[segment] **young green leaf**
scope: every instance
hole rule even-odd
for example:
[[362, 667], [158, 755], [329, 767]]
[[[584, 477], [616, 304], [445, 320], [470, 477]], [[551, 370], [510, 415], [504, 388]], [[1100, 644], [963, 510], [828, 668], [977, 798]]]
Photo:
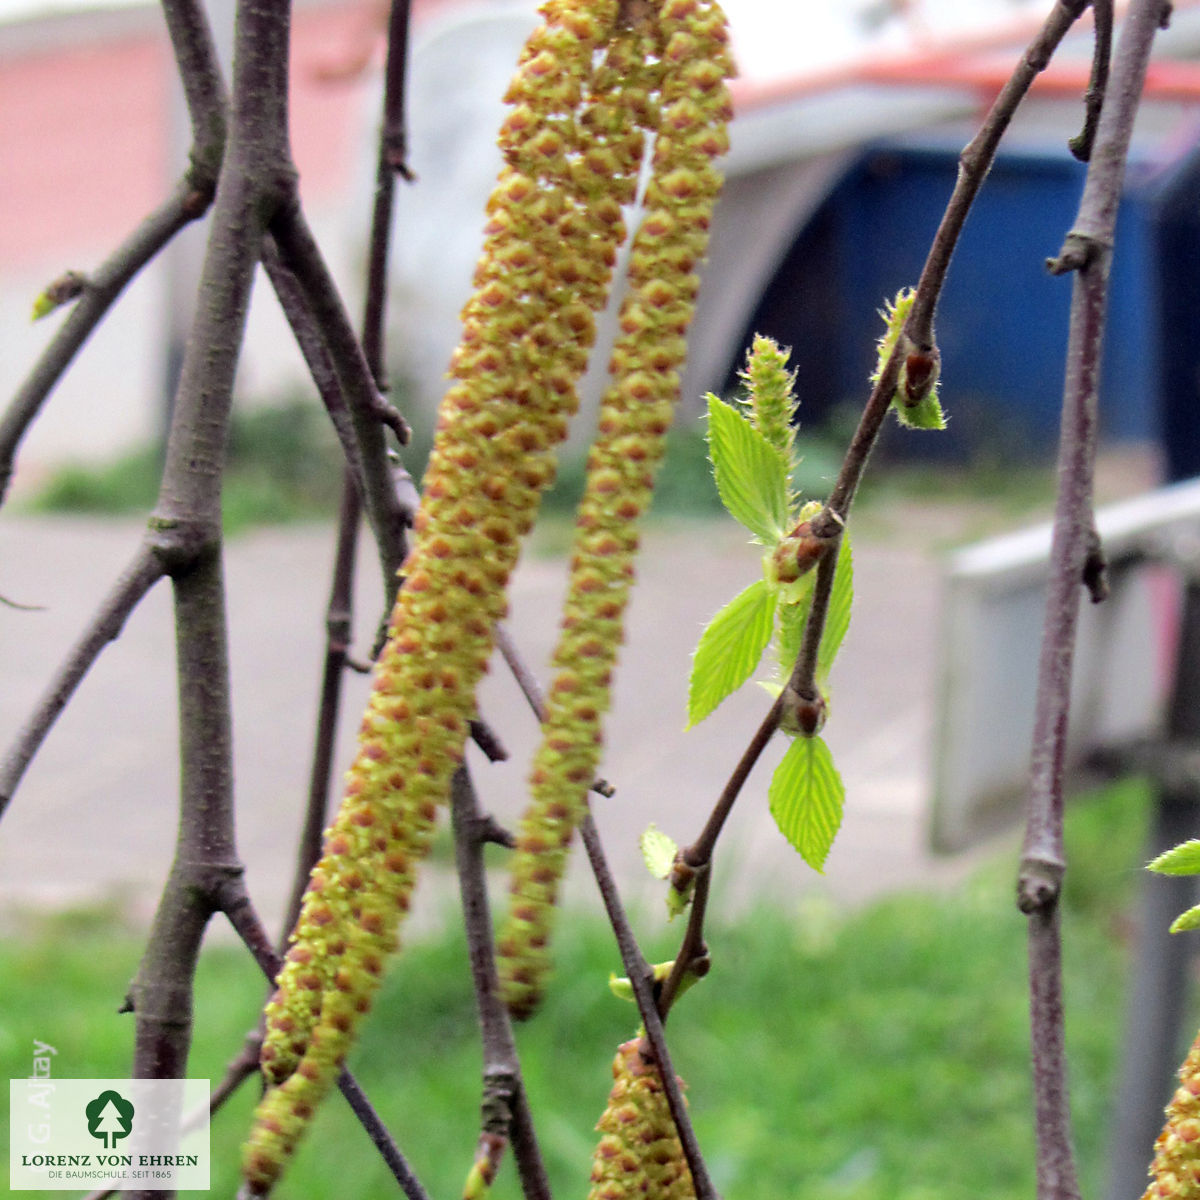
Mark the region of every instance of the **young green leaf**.
[[732, 406], [709, 393], [708, 400], [708, 434], [709, 450], [719, 495], [727, 511], [763, 543], [771, 546], [783, 536], [787, 519], [788, 481], [780, 456], [762, 434]]
[[765, 580], [760, 580], [749, 586], [718, 612], [702, 634], [693, 659], [688, 698], [688, 729], [707, 717], [724, 699], [743, 684], [755, 670], [771, 637], [776, 601]]
[[769, 791], [770, 810], [782, 833], [808, 864], [818, 871], [822, 871], [825, 860], [841, 822], [844, 802], [844, 788], [827, 746], [821, 737], [795, 738], [774, 773]]
[[846, 634], [850, 620], [853, 597], [853, 569], [852, 552], [849, 537], [843, 533], [840, 545], [826, 620], [818, 655], [817, 673], [822, 682], [826, 679]]
[[1167, 875], [1188, 875], [1200, 873], [1200, 839], [1190, 839], [1170, 849], [1157, 857], [1147, 864], [1147, 869]]
[[659, 879], [666, 879], [670, 873], [678, 848], [674, 840], [651, 824], [642, 834], [639, 843], [646, 866], [652, 876]]
[[789, 678], [801, 649], [804, 631], [811, 604], [811, 584], [804, 602], [780, 605], [777, 614], [778, 630], [776, 647], [778, 660], [780, 687]]
[[899, 388], [891, 406], [901, 424], [908, 428], [930, 430], [944, 430], [948, 424], [941, 406], [936, 385], [932, 389], [915, 404], [905, 404], [900, 398], [902, 393]]
[[1190, 931], [1200, 928], [1200, 905], [1186, 911], [1176, 918], [1170, 927], [1170, 933]]

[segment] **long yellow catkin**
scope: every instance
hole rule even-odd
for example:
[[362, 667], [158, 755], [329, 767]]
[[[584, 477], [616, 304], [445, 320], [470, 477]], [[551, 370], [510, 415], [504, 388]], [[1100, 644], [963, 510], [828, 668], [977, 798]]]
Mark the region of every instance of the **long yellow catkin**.
[[1180, 1084], [1167, 1109], [1167, 1122], [1156, 1141], [1154, 1161], [1149, 1169], [1153, 1180], [1141, 1200], [1198, 1200], [1200, 1196], [1200, 1037], [1196, 1038], [1179, 1072]]
[[541, 491], [553, 477], [552, 447], [562, 438], [594, 334], [594, 314], [604, 302], [623, 227], [620, 210], [627, 189], [603, 160], [591, 156], [577, 113], [593, 70], [594, 52], [614, 35], [617, 0], [550, 0], [543, 8], [544, 23], [529, 39], [507, 99], [512, 107], [500, 135], [506, 162], [488, 205], [489, 219], [474, 294], [464, 309], [462, 342], [449, 368], [454, 381], [444, 399], [403, 584], [377, 668], [342, 806], [326, 837], [268, 1013], [262, 1067], [270, 1088], [259, 1105], [242, 1160], [248, 1188], [259, 1195], [270, 1190], [340, 1068], [361, 1017], [368, 1009], [412, 892], [416, 866], [428, 849], [436, 811], [462, 753], [477, 684], [491, 653], [494, 622], [504, 614], [506, 585], [517, 557], [519, 537], [531, 526]]
[[612, 1065], [614, 1080], [607, 1106], [596, 1128], [603, 1134], [594, 1152], [588, 1200], [631, 1200], [635, 1197], [652, 1197], [656, 1200], [694, 1200], [695, 1193], [692, 1178], [669, 1109], [658, 1064], [644, 1035], [621, 1045]]
[[505, 1001], [515, 1018], [529, 1017], [541, 1000], [550, 963], [547, 947], [556, 897], [573, 832], [586, 810], [586, 794], [600, 762], [602, 716], [609, 706], [611, 685], [633, 573], [639, 521], [649, 505], [654, 478], [678, 396], [688, 328], [699, 284], [695, 270], [706, 252], [710, 217], [722, 179], [712, 162], [728, 149], [726, 124], [731, 114], [726, 78], [732, 73], [724, 14], [713, 0], [663, 0], [650, 19], [651, 56], [642, 70], [647, 86], [657, 86], [644, 120], [656, 129], [652, 172], [644, 200], [645, 213], [633, 242], [626, 295], [610, 369], [614, 379], [602, 400], [597, 437], [590, 454], [585, 489], [578, 516], [568, 592], [541, 744], [530, 777], [530, 802], [519, 829], [508, 916], [498, 940], [498, 964]]

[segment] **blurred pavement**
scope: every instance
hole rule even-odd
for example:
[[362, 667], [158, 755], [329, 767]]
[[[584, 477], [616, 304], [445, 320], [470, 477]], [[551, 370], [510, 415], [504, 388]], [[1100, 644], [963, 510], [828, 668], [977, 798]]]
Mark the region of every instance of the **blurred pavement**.
[[[734, 810], [718, 853], [715, 893], [729, 904], [764, 894], [784, 905], [815, 887], [839, 902], [858, 903], [895, 888], [932, 885], [962, 876], [966, 862], [933, 858], [925, 837], [938, 597], [937, 559], [930, 548], [869, 529], [856, 538], [856, 600], [849, 633], [834, 673], [827, 737], [848, 789], [846, 819], [822, 877], [810, 870], [779, 835], [766, 807], [766, 786], [784, 741], [773, 742]], [[149, 916], [169, 863], [176, 807], [175, 706], [169, 586], [159, 585], [132, 616], [119, 640], [107, 648], [32, 765], [0, 828], [0, 907], [67, 906], [109, 899], [139, 920]], [[689, 659], [704, 622], [759, 573], [759, 553], [731, 521], [682, 521], [654, 526], [645, 539], [602, 772], [619, 790], [594, 808], [627, 898], [655, 903], [663, 885], [646, 875], [637, 846], [638, 834], [651, 820], [682, 843], [693, 838], [770, 700], [760, 688], [748, 686], [696, 729], [683, 733]], [[239, 843], [253, 897], [273, 926], [283, 908], [301, 814], [323, 645], [323, 611], [332, 556], [331, 535], [324, 527], [288, 527], [238, 536], [228, 545]], [[46, 609], [27, 613], [0, 606], [0, 743], [7, 745], [100, 594], [109, 588], [137, 544], [139, 522], [6, 515], [0, 529], [0, 595]], [[537, 728], [503, 664], [497, 661], [481, 692], [481, 710], [513, 755], [509, 763], [489, 766], [475, 753], [475, 777], [483, 802], [505, 821], [515, 821]], [[563, 560], [527, 554], [513, 583], [509, 629], [528, 660], [545, 677], [565, 580]], [[360, 555], [358, 647], [369, 642], [379, 590], [374, 560]], [[367, 681], [351, 675], [343, 713], [342, 766], [349, 755]], [[577, 861], [569, 894], [592, 905], [595, 889]], [[427, 912], [446, 882], [423, 888]]]

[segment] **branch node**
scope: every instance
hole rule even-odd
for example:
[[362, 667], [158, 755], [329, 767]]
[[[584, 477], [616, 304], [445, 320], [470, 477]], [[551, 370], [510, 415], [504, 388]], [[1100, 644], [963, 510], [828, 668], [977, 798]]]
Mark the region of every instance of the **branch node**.
[[406, 526], [411, 528], [420, 505], [420, 494], [410, 474], [400, 458], [394, 451], [388, 450], [388, 456], [391, 467], [393, 486]]
[[824, 539], [840, 537], [845, 527], [845, 521], [841, 514], [827, 504], [810, 522], [810, 527], [814, 536]]
[[1088, 267], [1106, 252], [1111, 251], [1111, 243], [1093, 235], [1073, 230], [1066, 235], [1062, 249], [1057, 257], [1046, 259], [1046, 269], [1053, 275], [1060, 275], [1075, 271], [1082, 271]]
[[1022, 860], [1017, 883], [1017, 908], [1027, 915], [1052, 909], [1060, 896], [1065, 867], [1064, 862], [1030, 856]]
[[1098, 604], [1109, 598], [1110, 588], [1107, 558], [1098, 532], [1093, 524], [1089, 531], [1085, 559], [1082, 571], [1082, 581], [1093, 604]]
[[511, 831], [502, 825], [490, 814], [482, 814], [476, 818], [474, 835], [481, 844], [495, 844], [511, 850], [516, 847], [516, 837]]
[[51, 282], [35, 299], [32, 310], [32, 320], [37, 321], [64, 305], [78, 298], [90, 285], [88, 277], [77, 271], [69, 270]]
[[398, 409], [387, 400], [382, 394], [377, 392], [372, 405], [372, 414], [386, 427], [392, 430], [398, 442], [402, 445], [409, 444], [412, 434], [411, 428]]

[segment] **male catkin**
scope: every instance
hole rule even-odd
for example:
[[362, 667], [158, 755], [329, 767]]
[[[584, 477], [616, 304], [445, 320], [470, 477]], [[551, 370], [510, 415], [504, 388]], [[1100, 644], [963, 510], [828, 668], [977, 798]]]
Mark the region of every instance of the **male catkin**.
[[632, 579], [639, 521], [649, 506], [654, 478], [679, 391], [688, 328], [700, 282], [695, 272], [706, 251], [711, 214], [722, 180], [713, 162], [728, 149], [726, 124], [732, 112], [726, 80], [731, 71], [724, 15], [711, 0], [664, 0], [650, 16], [643, 79], [656, 85], [637, 118], [655, 129], [652, 171], [644, 199], [645, 214], [634, 238], [628, 271], [629, 287], [619, 317], [621, 331], [611, 357], [612, 382], [602, 400], [597, 435], [589, 456], [586, 484], [577, 519], [569, 586], [541, 743], [530, 776], [530, 804], [522, 820], [514, 859], [509, 913], [498, 942], [501, 983], [510, 1013], [527, 1018], [540, 1001], [549, 967], [548, 944], [553, 910], [572, 835], [585, 810], [587, 790], [595, 777], [601, 750], [601, 720], [610, 703], [610, 689]]
[[373, 996], [410, 898], [417, 864], [428, 852], [437, 806], [444, 801], [475, 709], [474, 693], [492, 650], [494, 622], [505, 614], [505, 592], [522, 536], [533, 522], [541, 492], [553, 477], [553, 450], [577, 404], [576, 386], [594, 336], [594, 315], [605, 301], [618, 245], [624, 235], [620, 206], [628, 200], [628, 174], [587, 155], [595, 147], [629, 157], [618, 137], [595, 139], [581, 127], [580, 106], [589, 91], [595, 53], [614, 37], [617, 0], [550, 0], [543, 8], [544, 24], [529, 38], [507, 98], [512, 107], [499, 138], [506, 162], [488, 204], [486, 239], [443, 404], [405, 576], [380, 659], [341, 809], [328, 832], [268, 1012], [262, 1065], [270, 1089], [259, 1106], [242, 1162], [251, 1192], [269, 1191], [336, 1075]]
[[596, 1128], [603, 1134], [594, 1152], [588, 1200], [630, 1200], [634, 1197], [653, 1197], [657, 1200], [694, 1200], [695, 1193], [691, 1175], [666, 1100], [660, 1070], [644, 1034], [620, 1046], [612, 1066], [614, 1081], [607, 1106]]
[[1154, 1161], [1149, 1169], [1153, 1180], [1141, 1200], [1197, 1200], [1200, 1196], [1200, 1036], [1192, 1046], [1179, 1072], [1180, 1083], [1167, 1109], [1167, 1122], [1156, 1141]]

